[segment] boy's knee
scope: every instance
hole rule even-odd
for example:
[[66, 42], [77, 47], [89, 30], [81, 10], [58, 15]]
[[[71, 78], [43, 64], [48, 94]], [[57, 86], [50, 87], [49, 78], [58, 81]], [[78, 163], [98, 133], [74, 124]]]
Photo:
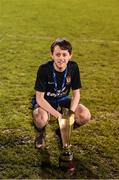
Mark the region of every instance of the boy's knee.
[[90, 112], [85, 112], [81, 114], [80, 121], [81, 126], [82, 125], [90, 122], [91, 118], [91, 116]]
[[40, 113], [40, 111], [36, 110], [33, 112], [33, 116], [34, 118], [33, 119], [34, 123], [37, 128], [42, 128], [47, 125], [48, 121], [48, 117], [47, 113]]
[[38, 123], [43, 124], [41, 123], [46, 124], [48, 120], [48, 117], [42, 116], [38, 116], [36, 120]]
[[91, 119], [91, 113], [88, 111], [85, 116], [86, 121], [89, 122]]
[[38, 118], [34, 119], [34, 123], [37, 128], [42, 128], [47, 125], [48, 121], [48, 119], [46, 118], [42, 118], [41, 120], [41, 117], [36, 117]]

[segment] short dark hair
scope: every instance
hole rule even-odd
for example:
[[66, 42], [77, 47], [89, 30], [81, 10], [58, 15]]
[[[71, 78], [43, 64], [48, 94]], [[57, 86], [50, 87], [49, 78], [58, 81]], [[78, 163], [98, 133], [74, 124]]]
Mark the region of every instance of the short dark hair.
[[52, 44], [51, 47], [51, 51], [52, 55], [53, 53], [55, 46], [59, 46], [62, 50], [68, 50], [69, 54], [73, 53], [72, 52], [72, 46], [70, 42], [64, 39], [61, 39], [60, 38], [56, 39]]

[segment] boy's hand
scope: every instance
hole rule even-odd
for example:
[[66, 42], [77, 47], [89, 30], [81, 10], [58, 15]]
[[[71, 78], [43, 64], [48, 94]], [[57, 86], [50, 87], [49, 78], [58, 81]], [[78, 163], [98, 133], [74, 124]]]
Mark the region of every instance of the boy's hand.
[[62, 119], [62, 115], [61, 113], [58, 117], [58, 120]]
[[74, 112], [71, 110], [69, 110], [68, 114], [70, 115], [68, 116], [74, 115]]

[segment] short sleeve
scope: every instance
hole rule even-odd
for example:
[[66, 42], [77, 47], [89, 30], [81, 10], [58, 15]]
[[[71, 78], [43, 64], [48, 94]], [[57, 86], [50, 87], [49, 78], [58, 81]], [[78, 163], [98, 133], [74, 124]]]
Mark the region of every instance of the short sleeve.
[[45, 92], [46, 88], [47, 80], [47, 75], [46, 68], [45, 68], [42, 66], [40, 66], [38, 70], [36, 80], [34, 89], [41, 92]]
[[71, 84], [72, 90], [80, 89], [82, 86], [81, 84], [80, 71], [78, 66], [77, 63], [75, 63], [73, 69], [74, 67], [73, 72], [72, 80]]

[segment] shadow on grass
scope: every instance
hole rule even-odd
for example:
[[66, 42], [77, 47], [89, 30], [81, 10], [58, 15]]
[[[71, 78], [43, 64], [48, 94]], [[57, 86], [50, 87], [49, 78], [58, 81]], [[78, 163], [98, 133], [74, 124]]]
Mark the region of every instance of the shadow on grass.
[[40, 169], [41, 167], [40, 172], [42, 173], [39, 175], [43, 177], [41, 178], [48, 179], [46, 178], [53, 179], [51, 178], [60, 179], [76, 179], [81, 178], [85, 179], [84, 178], [92, 179], [92, 178], [96, 179], [99, 177], [91, 171], [88, 167], [86, 167], [85, 163], [78, 159], [74, 159], [74, 160], [76, 167], [76, 171], [72, 173], [71, 171], [71, 173], [68, 171], [62, 170], [57, 166], [53, 164], [52, 163], [50, 160], [50, 155], [47, 149], [46, 148], [41, 150], [40, 151], [41, 162]]

